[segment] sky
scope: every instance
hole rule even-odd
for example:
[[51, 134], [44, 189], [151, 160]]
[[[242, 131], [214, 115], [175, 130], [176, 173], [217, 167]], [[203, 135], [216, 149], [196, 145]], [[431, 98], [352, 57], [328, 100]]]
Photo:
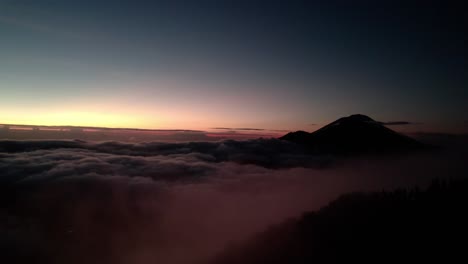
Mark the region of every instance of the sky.
[[325, 1], [228, 1], [108, 1], [0, 0], [0, 123], [11, 124], [94, 126], [163, 129], [204, 129], [216, 127], [232, 127], [289, 130], [313, 130], [340, 117], [360, 113], [384, 122], [398, 121], [411, 123], [414, 131], [468, 132], [467, 37], [465, 10], [461, 5], [443, 1]]

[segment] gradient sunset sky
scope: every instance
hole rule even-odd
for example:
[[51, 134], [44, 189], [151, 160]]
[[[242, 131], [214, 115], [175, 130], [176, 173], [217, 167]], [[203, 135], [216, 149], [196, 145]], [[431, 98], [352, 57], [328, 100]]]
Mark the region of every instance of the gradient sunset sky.
[[312, 130], [339, 117], [357, 113], [366, 114], [380, 121], [404, 121], [416, 123], [414, 130], [458, 132], [468, 131], [468, 98], [466, 9], [443, 0], [438, 3], [427, 1], [369, 1], [168, 1], [106, 1], [0, 0], [0, 123], [13, 124], [96, 126], [118, 127], [203, 129], [215, 127], [235, 127], [296, 130]]

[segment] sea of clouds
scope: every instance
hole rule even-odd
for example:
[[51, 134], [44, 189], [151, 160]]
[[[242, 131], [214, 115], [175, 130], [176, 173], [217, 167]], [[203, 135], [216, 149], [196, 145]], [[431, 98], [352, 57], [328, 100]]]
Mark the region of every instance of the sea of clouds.
[[439, 150], [427, 153], [379, 158], [341, 158], [313, 155], [300, 146], [276, 139], [256, 139], [241, 141], [166, 143], [158, 142], [140, 143], [68, 141], [0, 141], [0, 256], [2, 262], [35, 263], [202, 263], [231, 244], [244, 240], [274, 224], [299, 215], [305, 211], [319, 208], [346, 191], [375, 190], [427, 184], [435, 177], [463, 177], [467, 172], [465, 148]]

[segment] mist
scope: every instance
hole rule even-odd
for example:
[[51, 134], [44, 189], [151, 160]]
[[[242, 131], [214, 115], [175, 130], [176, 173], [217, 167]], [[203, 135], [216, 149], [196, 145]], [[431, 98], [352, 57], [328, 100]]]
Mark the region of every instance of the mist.
[[[0, 162], [2, 187], [2, 209], [0, 215], [2, 257], [4, 261], [54, 263], [168, 263], [205, 263], [218, 253], [235, 244], [249, 239], [271, 226], [299, 216], [306, 211], [317, 210], [344, 193], [355, 191], [386, 190], [403, 187], [426, 186], [433, 178], [457, 178], [466, 175], [466, 150], [448, 148], [410, 155], [375, 158], [349, 158], [311, 157], [287, 143], [267, 141], [221, 142], [198, 145], [151, 144], [120, 147], [118, 143], [64, 142], [2, 142], [3, 151]], [[283, 152], [268, 151], [283, 158], [293, 155], [300, 163], [286, 163], [282, 166], [271, 167], [268, 159], [276, 160], [273, 156], [267, 157], [257, 150], [264, 146], [280, 146]], [[327, 160], [327, 166], [317, 166], [317, 161]], [[255, 152], [250, 151], [250, 144], [256, 145]], [[227, 151], [220, 154], [220, 149]]]

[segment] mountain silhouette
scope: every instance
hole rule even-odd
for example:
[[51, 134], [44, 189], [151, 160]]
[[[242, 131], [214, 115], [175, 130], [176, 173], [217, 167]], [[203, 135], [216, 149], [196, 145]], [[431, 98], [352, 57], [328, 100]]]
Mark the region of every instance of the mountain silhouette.
[[340, 154], [369, 153], [380, 153], [404, 151], [422, 149], [425, 145], [411, 138], [396, 132], [386, 127], [380, 122], [376, 121], [369, 117], [361, 114], [357, 114], [341, 118], [312, 133], [301, 131], [292, 132], [285, 135], [279, 139], [296, 143], [304, 146], [313, 151], [321, 153]]

